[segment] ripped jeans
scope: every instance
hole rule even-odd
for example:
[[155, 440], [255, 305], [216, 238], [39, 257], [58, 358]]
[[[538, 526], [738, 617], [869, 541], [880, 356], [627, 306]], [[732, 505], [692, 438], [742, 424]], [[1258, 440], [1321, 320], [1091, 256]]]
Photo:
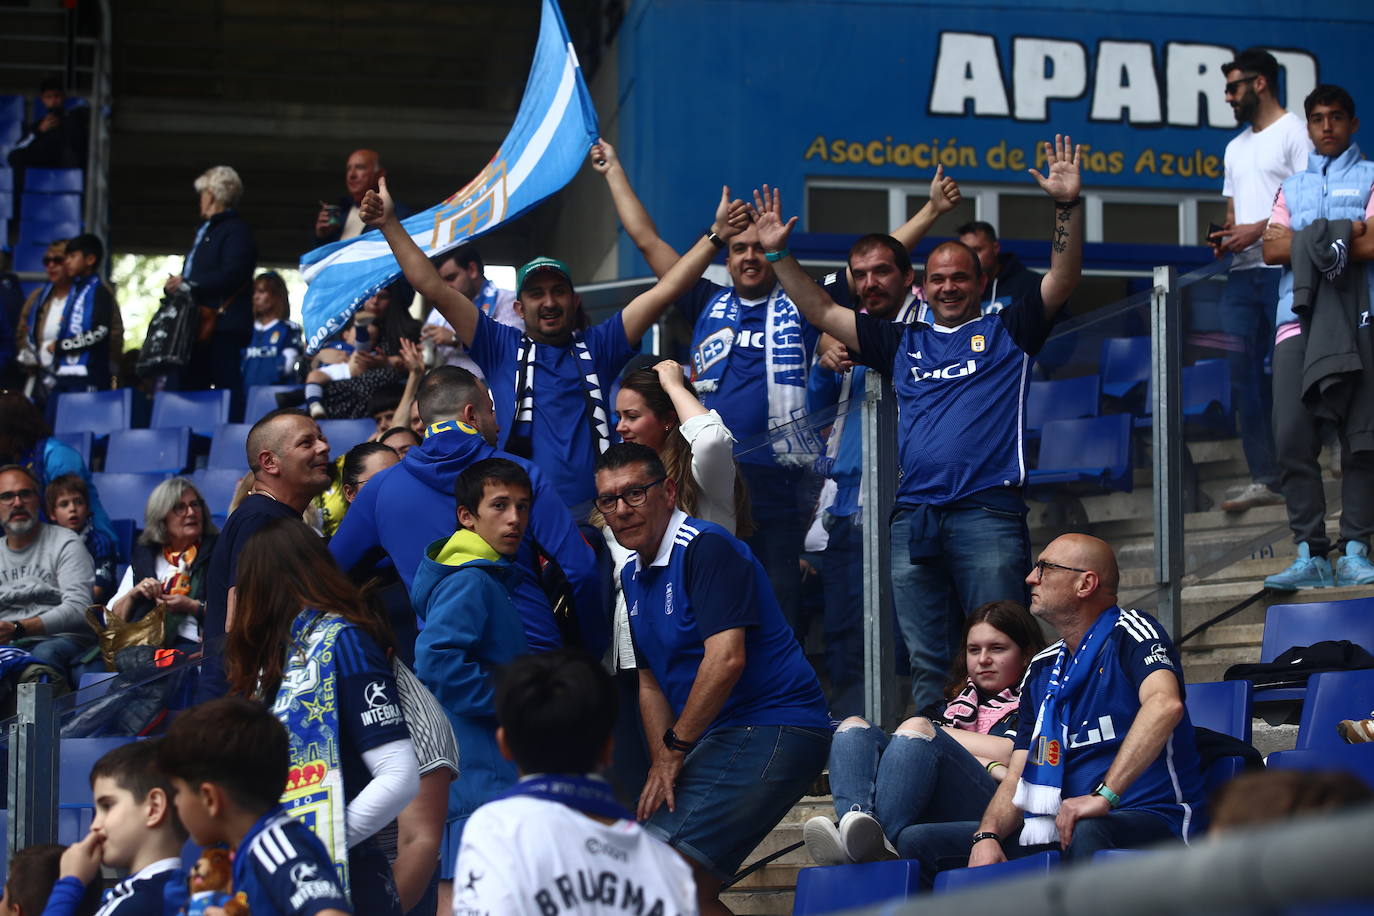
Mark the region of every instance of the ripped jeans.
[[929, 738], [901, 728], [892, 736], [869, 724], [855, 726], [842, 724], [832, 740], [829, 761], [830, 783], [837, 817], [853, 809], [870, 813], [879, 821], [888, 840], [901, 852], [901, 831], [918, 824], [980, 819], [998, 785], [978, 760], [939, 726], [934, 726], [934, 736]]

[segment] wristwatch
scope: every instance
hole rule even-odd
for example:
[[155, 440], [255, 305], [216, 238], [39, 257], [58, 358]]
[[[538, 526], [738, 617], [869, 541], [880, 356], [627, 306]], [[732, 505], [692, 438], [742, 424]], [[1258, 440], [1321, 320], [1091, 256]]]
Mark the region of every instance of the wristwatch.
[[1108, 787], [1104, 781], [1097, 785], [1092, 794], [1102, 797], [1107, 800], [1111, 809], [1116, 809], [1121, 804], [1121, 799], [1119, 795]]
[[27, 635], [24, 627], [22, 621], [16, 620], [12, 622], [14, 628], [11, 635], [11, 639], [15, 640], [23, 638]]
[[973, 835], [971, 845], [975, 846], [981, 841], [989, 839], [996, 841], [1000, 843], [1000, 837], [997, 833], [989, 831], [977, 832]]
[[673, 728], [669, 727], [665, 732], [663, 736], [663, 742], [668, 749], [685, 753], [690, 752], [696, 745], [696, 741], [690, 742], [684, 741], [678, 738]]

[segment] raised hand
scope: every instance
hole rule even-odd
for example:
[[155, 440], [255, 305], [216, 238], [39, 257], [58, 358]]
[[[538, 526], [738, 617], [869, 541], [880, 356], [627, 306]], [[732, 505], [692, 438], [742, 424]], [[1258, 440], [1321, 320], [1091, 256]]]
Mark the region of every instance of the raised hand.
[[779, 189], [771, 188], [765, 184], [761, 194], [758, 190], [754, 191], [754, 207], [752, 213], [754, 221], [757, 227], [760, 241], [765, 251], [780, 251], [786, 248], [790, 234], [797, 222], [798, 217], [794, 216], [784, 222], [782, 215]]
[[1043, 190], [1057, 202], [1068, 203], [1078, 198], [1081, 188], [1081, 177], [1079, 169], [1081, 146], [1073, 145], [1070, 136], [1056, 134], [1053, 146], [1046, 141], [1045, 147], [1048, 170], [1047, 176], [1032, 168], [1027, 170]]
[[402, 337], [399, 342], [400, 356], [403, 364], [410, 373], [423, 374], [425, 369], [425, 365], [423, 352], [419, 346], [408, 338]]
[[722, 239], [728, 239], [744, 231], [750, 224], [749, 205], [740, 199], [730, 200], [728, 186], [723, 186], [720, 202], [717, 207], [711, 230]]
[[604, 175], [619, 164], [617, 154], [613, 146], [602, 138], [598, 138], [589, 151], [589, 157], [593, 170]]
[[957, 206], [961, 199], [961, 192], [954, 179], [944, 175], [942, 166], [937, 166], [937, 170], [930, 184], [930, 200], [937, 213], [943, 214], [951, 211]]
[[363, 223], [369, 227], [378, 228], [394, 217], [394, 204], [388, 189], [385, 175], [379, 178], [379, 185], [377, 190], [368, 190], [359, 205], [359, 216]]
[[683, 368], [679, 363], [671, 359], [663, 359], [652, 367], [660, 379], [660, 384], [666, 389], [677, 387], [684, 387], [683, 383], [685, 376]]

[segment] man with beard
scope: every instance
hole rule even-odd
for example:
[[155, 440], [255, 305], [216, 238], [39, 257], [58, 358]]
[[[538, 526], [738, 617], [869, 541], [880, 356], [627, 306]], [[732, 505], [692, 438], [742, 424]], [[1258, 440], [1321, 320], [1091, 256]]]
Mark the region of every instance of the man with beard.
[[433, 264], [400, 225], [384, 178], [379, 191], [366, 194], [362, 206], [364, 223], [381, 230], [411, 284], [437, 307], [484, 374], [495, 402], [500, 449], [533, 460], [548, 477], [575, 518], [586, 518], [596, 494], [594, 476], [595, 459], [611, 445], [609, 413], [605, 392], [637, 350], [642, 336], [674, 301], [687, 291], [718, 250], [748, 223], [743, 202], [731, 202], [724, 188], [711, 225], [694, 247], [655, 285], [604, 321], [582, 330], [581, 303], [564, 262], [538, 256], [518, 270], [516, 308], [524, 323], [523, 331], [498, 323], [461, 292], [443, 282]]
[[71, 679], [71, 664], [95, 643], [83, 615], [90, 602], [94, 577], [92, 560], [79, 535], [68, 529], [40, 521], [40, 492], [38, 482], [28, 470], [16, 464], [0, 468], [0, 523], [4, 529], [4, 540], [0, 547], [0, 645], [10, 645], [25, 639], [24, 649]]
[[1055, 213], [1050, 267], [1037, 292], [993, 315], [982, 315], [981, 300], [986, 283], [977, 255], [957, 240], [938, 245], [927, 259], [924, 291], [934, 322], [902, 325], [841, 307], [810, 279], [786, 247], [797, 218], [782, 219], [778, 191], [757, 195], [757, 234], [783, 286], [807, 320], [842, 342], [855, 360], [892, 376], [901, 414], [900, 477], [890, 529], [894, 602], [911, 661], [913, 699], [918, 710], [938, 702], [950, 658], [957, 647], [964, 614], [991, 600], [1025, 600], [1024, 570], [1031, 564], [1022, 488], [1025, 483], [1022, 416], [1032, 358], [1046, 339], [1051, 323], [1081, 278], [1083, 231], [1078, 150], [1067, 137], [1057, 135], [1053, 147], [1047, 144], [1048, 175], [1028, 170], [1052, 201]]
[[1281, 181], [1305, 168], [1312, 148], [1303, 120], [1278, 103], [1278, 65], [1273, 55], [1260, 48], [1249, 48], [1221, 67], [1226, 79], [1226, 97], [1239, 123], [1249, 126], [1226, 145], [1224, 193], [1228, 206], [1226, 226], [1210, 237], [1218, 258], [1232, 254], [1232, 263], [1220, 305], [1222, 329], [1237, 339], [1227, 355], [1233, 399], [1239, 414], [1242, 444], [1252, 480], [1220, 505], [1225, 511], [1241, 511], [1258, 506], [1282, 503], [1271, 419], [1273, 401], [1270, 377], [1265, 372], [1274, 348], [1274, 316], [1281, 270], [1263, 264], [1261, 238]]
[[254, 479], [252, 488], [229, 518], [219, 536], [209, 564], [204, 626], [205, 654], [198, 687], [197, 703], [215, 698], [228, 691], [222, 665], [223, 641], [232, 607], [238, 555], [248, 538], [273, 518], [299, 518], [313, 498], [331, 486], [329, 446], [313, 417], [295, 408], [281, 408], [266, 415], [251, 427], [246, 443], [246, 457]]
[[[692, 325], [691, 366], [693, 381], [705, 407], [716, 410], [739, 443], [736, 453], [738, 468], [749, 489], [755, 532], [745, 541], [766, 570], [776, 598], [793, 629], [801, 630], [801, 582], [798, 560], [815, 503], [815, 490], [805, 486], [805, 476], [822, 448], [810, 431], [787, 426], [806, 414], [807, 381], [814, 352], [833, 351], [837, 362], [845, 355], [829, 341], [818, 343], [819, 332], [802, 317], [779, 284], [772, 265], [751, 228], [729, 242], [726, 264], [732, 284], [725, 287], [702, 278], [676, 303], [681, 314]], [[590, 151], [593, 168], [605, 177], [622, 224], [656, 275], [662, 277], [679, 255], [660, 237], [655, 224], [634, 191], [612, 145], [600, 138]], [[930, 185], [930, 200], [905, 224], [892, 232], [901, 245], [910, 251], [941, 215], [956, 207], [961, 197], [954, 180], [938, 169]], [[851, 270], [832, 274], [825, 282], [835, 301], [847, 302], [858, 290]]]

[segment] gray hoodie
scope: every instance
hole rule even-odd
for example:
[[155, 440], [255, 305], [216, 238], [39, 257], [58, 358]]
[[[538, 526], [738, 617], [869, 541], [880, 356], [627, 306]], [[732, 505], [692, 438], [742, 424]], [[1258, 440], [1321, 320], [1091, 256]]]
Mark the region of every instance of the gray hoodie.
[[92, 598], [93, 562], [80, 536], [65, 527], [41, 523], [39, 535], [24, 550], [14, 551], [9, 546], [6, 538], [0, 537], [0, 620], [14, 620], [36, 615], [42, 618], [47, 635], [66, 633], [93, 635], [83, 615]]

